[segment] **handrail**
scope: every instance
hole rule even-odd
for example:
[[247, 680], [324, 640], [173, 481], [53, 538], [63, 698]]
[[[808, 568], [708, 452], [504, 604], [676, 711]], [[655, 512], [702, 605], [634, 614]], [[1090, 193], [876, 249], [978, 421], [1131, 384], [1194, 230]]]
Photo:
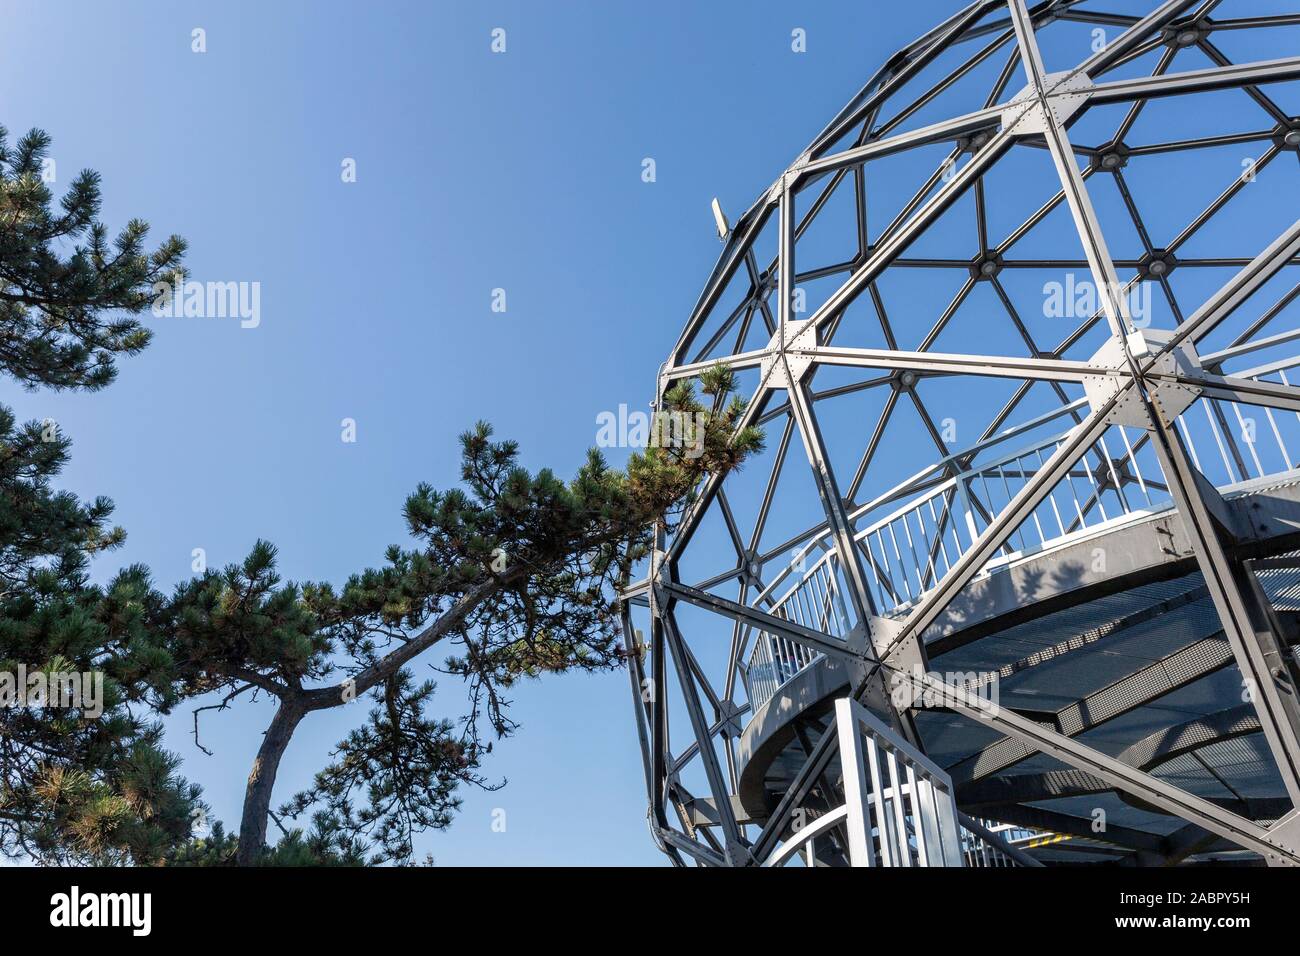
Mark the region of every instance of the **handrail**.
[[[933, 587], [977, 539], [988, 515], [997, 514], [1071, 432], [1057, 433], [963, 471], [929, 487], [852, 535], [867, 574], [873, 613], [883, 616], [903, 611]], [[1105, 525], [1166, 507], [1171, 503], [1144, 431], [1116, 424], [1098, 440], [981, 570], [983, 576], [1012, 560], [1093, 532]], [[1300, 463], [1292, 457], [1280, 422], [1290, 422], [1289, 413], [1246, 405], [1251, 417], [1244, 416], [1240, 403], [1202, 395], [1178, 417], [1178, 427], [1196, 468], [1221, 474], [1220, 487], [1294, 471]], [[810, 564], [803, 563], [812, 548], [829, 546], [830, 530], [824, 528], [799, 548], [797, 559], [784, 567], [753, 601], [771, 603], [769, 613], [841, 638], [848, 635], [839, 553], [831, 547]], [[780, 636], [759, 631], [748, 660], [749, 694], [754, 712], [821, 655]], [[1050, 414], [959, 452], [905, 480], [850, 514], [855, 521], [906, 493], [946, 463], [966, 457], [1069, 412], [1082, 403], [1073, 402]], [[1300, 367], [1300, 356], [1235, 373], [1239, 379], [1277, 375], [1288, 385], [1287, 370]], [[1300, 452], [1300, 414], [1288, 428], [1293, 446]], [[800, 575], [773, 599], [776, 590], [794, 574]], [[1230, 422], [1223, 407], [1230, 405], [1235, 422]]]

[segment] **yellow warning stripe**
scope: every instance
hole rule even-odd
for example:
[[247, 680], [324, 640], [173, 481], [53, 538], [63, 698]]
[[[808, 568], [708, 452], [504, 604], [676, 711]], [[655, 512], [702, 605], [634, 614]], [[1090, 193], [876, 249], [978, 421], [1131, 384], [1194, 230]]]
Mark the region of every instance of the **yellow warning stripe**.
[[1061, 834], [1053, 834], [1033, 840], [1027, 846], [1028, 849], [1036, 848], [1071, 840], [1073, 836]]

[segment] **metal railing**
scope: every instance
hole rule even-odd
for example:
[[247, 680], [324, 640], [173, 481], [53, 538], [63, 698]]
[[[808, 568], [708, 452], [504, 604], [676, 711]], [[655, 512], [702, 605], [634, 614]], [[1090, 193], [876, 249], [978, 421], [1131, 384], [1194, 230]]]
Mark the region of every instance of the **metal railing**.
[[750, 697], [756, 708], [774, 697], [777, 690], [803, 669], [821, 656], [819, 653], [778, 635], [763, 633], [758, 636], [748, 664], [748, 684]]
[[[1081, 400], [945, 458], [852, 512], [854, 523], [871, 522], [853, 536], [866, 573], [873, 614], [895, 615], [918, 600], [945, 576], [979, 536], [1070, 435], [1062, 430], [1006, 454], [979, 462], [985, 452], [1067, 415], [1076, 419], [1087, 405]], [[1113, 424], [1011, 535], [980, 573], [985, 576], [1012, 561], [1117, 523], [1169, 507], [1171, 500], [1145, 430]], [[1300, 414], [1203, 397], [1187, 408], [1176, 423], [1192, 461], [1222, 491], [1255, 480], [1293, 473], [1298, 464], [1289, 449], [1300, 451]], [[791, 562], [755, 601], [775, 616], [844, 639], [850, 628], [838, 555], [831, 547], [828, 529], [811, 534]], [[748, 663], [749, 696], [755, 711], [774, 696], [781, 686], [822, 655], [778, 635], [758, 632]], [[1300, 356], [1237, 373], [1238, 377], [1285, 384], [1300, 383]], [[807, 556], [817, 547], [827, 549], [810, 565]], [[776, 588], [794, 576], [795, 581], [774, 597]]]
[[960, 867], [964, 865], [963, 839], [950, 777], [936, 764], [899, 737], [858, 702], [846, 697], [835, 701], [835, 722], [825, 733], [836, 733], [844, 784], [844, 803], [793, 834], [763, 864], [770, 866], [784, 865], [802, 850], [811, 864], [817, 857], [817, 843], [831, 828], [843, 828], [848, 859], [851, 866], [892, 867]]
[[[999, 868], [1024, 866], [994, 842], [978, 832], [963, 826], [962, 831], [962, 849], [965, 865], [972, 868]], [[978, 819], [973, 823], [997, 839], [1014, 848], [1041, 837], [1040, 833], [1013, 825], [990, 820]]]

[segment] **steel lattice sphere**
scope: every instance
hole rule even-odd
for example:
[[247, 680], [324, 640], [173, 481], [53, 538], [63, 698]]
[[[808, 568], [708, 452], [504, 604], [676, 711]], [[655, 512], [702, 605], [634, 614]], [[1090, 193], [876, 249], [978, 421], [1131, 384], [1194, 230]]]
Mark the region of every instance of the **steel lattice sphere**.
[[732, 367], [767, 447], [739, 471], [707, 483], [682, 518], [664, 531], [644, 581], [625, 592], [632, 688], [655, 841], [676, 862], [712, 864], [1027, 865], [1065, 861], [1300, 861], [1300, 831], [1287, 818], [1300, 794], [1295, 642], [1300, 544], [1300, 357], [1300, 201], [1300, 15], [1258, 16], [1246, 2], [987, 2], [975, 3], [889, 59], [803, 153], [733, 225], [714, 205], [724, 249], [660, 376], [657, 394], [720, 363]]

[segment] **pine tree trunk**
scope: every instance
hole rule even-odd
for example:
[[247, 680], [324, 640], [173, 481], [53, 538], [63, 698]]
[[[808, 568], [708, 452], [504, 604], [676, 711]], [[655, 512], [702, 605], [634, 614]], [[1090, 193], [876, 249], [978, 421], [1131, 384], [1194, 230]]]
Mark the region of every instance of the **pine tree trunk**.
[[298, 724], [308, 711], [301, 702], [292, 698], [284, 698], [266, 732], [249, 777], [243, 807], [236, 861], [239, 866], [256, 865], [265, 845], [272, 794], [280, 760]]

